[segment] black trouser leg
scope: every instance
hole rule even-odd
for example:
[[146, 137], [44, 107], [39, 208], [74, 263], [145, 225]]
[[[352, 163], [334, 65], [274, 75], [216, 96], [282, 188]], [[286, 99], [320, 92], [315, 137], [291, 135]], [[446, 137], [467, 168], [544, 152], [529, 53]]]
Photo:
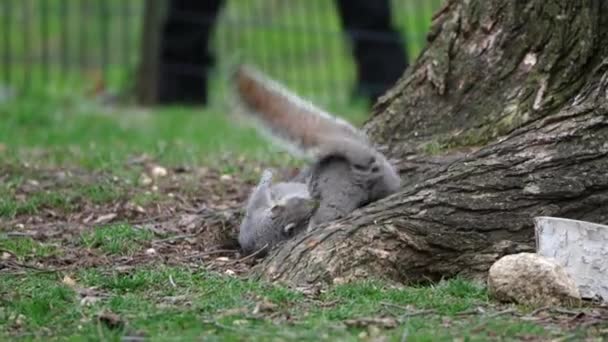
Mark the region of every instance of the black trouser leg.
[[160, 59], [159, 68], [158, 99], [160, 104], [207, 104], [207, 75], [215, 60], [209, 49], [209, 41], [224, 0], [170, 0], [168, 4], [168, 11], [166, 21], [162, 28], [160, 42]]
[[393, 85], [406, 69], [408, 65], [406, 50], [404, 41], [399, 33], [391, 24], [390, 0], [335, 0], [342, 21], [342, 25], [352, 43], [352, 52], [357, 66], [357, 84], [356, 93], [368, 98], [373, 102]]

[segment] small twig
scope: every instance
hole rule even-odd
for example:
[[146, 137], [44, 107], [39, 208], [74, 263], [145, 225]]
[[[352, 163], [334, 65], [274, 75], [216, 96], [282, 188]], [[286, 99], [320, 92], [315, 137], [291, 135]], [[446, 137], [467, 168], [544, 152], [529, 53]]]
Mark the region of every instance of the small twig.
[[157, 244], [166, 242], [170, 241], [174, 241], [184, 239], [190, 238], [194, 237], [198, 235], [198, 233], [194, 233], [196, 234], [186, 234], [178, 235], [162, 239], [152, 241], [152, 244]]
[[511, 308], [512, 309], [508, 309], [493, 313], [486, 316], [485, 315], [486, 320], [485, 320], [474, 326], [471, 330], [474, 331], [478, 330], [484, 327], [489, 321], [488, 319], [495, 318], [502, 315], [509, 314], [516, 314], [516, 310]]
[[432, 309], [428, 309], [430, 310], [422, 310], [414, 312], [406, 313], [404, 314], [399, 318], [402, 319], [417, 316], [426, 315], [437, 314], [437, 311]]
[[28, 237], [32, 237], [36, 235], [35, 233], [24, 232], [13, 231], [4, 233], [2, 233], [9, 237], [24, 237], [22, 236]]
[[405, 311], [409, 311], [410, 309], [410, 308], [400, 305], [388, 302], [382, 302], [379, 304], [386, 306], [388, 306], [400, 309]]
[[190, 259], [198, 258], [206, 256], [214, 255], [215, 254], [232, 253], [236, 253], [237, 251], [238, 250], [224, 249], [217, 249], [219, 250], [215, 250], [204, 252], [199, 253], [195, 255], [188, 256], [187, 258]]
[[240, 263], [242, 262], [250, 259], [253, 258], [264, 251], [268, 246], [268, 244], [265, 244], [263, 247], [251, 254], [242, 258], [235, 260], [227, 264], [233, 264]]
[[552, 308], [551, 311], [554, 311], [561, 314], [573, 315], [574, 316], [578, 315], [583, 312], [581, 311], [574, 311], [561, 308]]
[[551, 308], [551, 306], [545, 306], [538, 308], [529, 313], [528, 316], [535, 316], [541, 312], [543, 311], [550, 310]]
[[410, 312], [411, 308], [387, 302], [382, 302], [379, 304], [386, 306], [397, 308], [406, 311], [406, 313], [402, 314], [400, 318], [404, 318], [422, 315], [435, 314], [437, 314], [437, 311], [432, 309], [416, 311]]
[[496, 312], [487, 316], [489, 318], [494, 318], [502, 315], [511, 314], [516, 314], [516, 310], [512, 308], [504, 310], [497, 312]]
[[170, 218], [174, 216], [175, 215], [161, 214], [163, 215], [152, 216], [154, 217], [149, 217], [137, 220], [133, 220], [129, 222], [128, 223], [132, 225], [137, 225], [147, 223], [154, 222], [160, 219], [166, 218]]
[[172, 275], [169, 275], [169, 281], [171, 285], [175, 288], [177, 287], [172, 277]]
[[9, 267], [16, 268], [29, 269], [38, 273], [53, 273], [62, 271], [68, 269], [68, 267], [64, 267], [47, 269], [38, 267], [33, 265], [23, 264], [18, 262], [12, 261], [10, 262], [0, 263], [0, 265], [3, 264], [7, 265]]
[[461, 311], [455, 314], [457, 316], [477, 315], [480, 314], [485, 313], [479, 308], [474, 309], [462, 311]]

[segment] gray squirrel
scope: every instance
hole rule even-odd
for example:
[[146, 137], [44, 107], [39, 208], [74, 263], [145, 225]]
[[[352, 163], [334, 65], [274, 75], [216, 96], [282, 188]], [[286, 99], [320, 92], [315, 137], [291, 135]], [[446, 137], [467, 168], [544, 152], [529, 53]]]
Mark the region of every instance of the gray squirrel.
[[262, 255], [276, 245], [304, 230], [310, 231], [320, 224], [346, 216], [349, 212], [397, 192], [400, 187], [401, 181], [396, 171], [384, 155], [376, 150], [362, 131], [358, 130], [346, 121], [331, 115], [299, 97], [280, 84], [249, 66], [239, 65], [232, 74], [230, 84], [234, 98], [234, 113], [252, 121], [261, 132], [294, 155], [308, 160], [312, 165], [292, 181], [272, 184], [272, 172], [265, 169], [258, 184], [251, 194], [246, 207], [245, 216], [240, 226], [239, 243], [246, 254], [257, 252]]

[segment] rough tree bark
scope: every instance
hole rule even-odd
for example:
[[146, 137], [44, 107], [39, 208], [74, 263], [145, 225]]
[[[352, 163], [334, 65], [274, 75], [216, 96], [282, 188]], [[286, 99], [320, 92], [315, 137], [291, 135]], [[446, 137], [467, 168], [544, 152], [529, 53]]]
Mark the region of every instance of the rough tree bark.
[[142, 28], [142, 34], [140, 50], [140, 59], [137, 74], [137, 81], [135, 89], [136, 97], [138, 104], [143, 105], [152, 105], [157, 103], [158, 66], [160, 58], [158, 53], [160, 41], [160, 32], [166, 9], [166, 1], [162, 0], [149, 0], [144, 3], [144, 8]]
[[349, 216], [297, 237], [276, 249], [253, 270], [264, 279], [299, 285], [314, 283], [328, 284], [371, 276], [404, 283], [421, 282], [457, 275], [484, 277], [492, 263], [502, 255], [534, 249], [533, 216], [548, 215], [608, 223], [608, 29], [607, 4], [601, 0], [564, 1], [558, 0], [451, 0], [435, 15], [426, 48], [416, 62], [390, 91], [376, 104], [372, 118], [366, 125], [366, 130], [377, 143], [389, 146], [389, 155], [401, 159], [400, 165], [406, 185], [401, 192], [354, 212]]

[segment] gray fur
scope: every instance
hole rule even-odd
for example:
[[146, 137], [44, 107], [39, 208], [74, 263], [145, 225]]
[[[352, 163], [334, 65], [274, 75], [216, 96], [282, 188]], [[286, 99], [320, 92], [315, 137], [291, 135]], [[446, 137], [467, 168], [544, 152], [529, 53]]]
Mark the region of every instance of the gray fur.
[[282, 241], [298, 233], [306, 227], [314, 228], [320, 224], [346, 216], [350, 212], [394, 193], [400, 188], [400, 178], [385, 156], [373, 147], [364, 133], [345, 121], [329, 114], [298, 97], [277, 83], [254, 70], [244, 67], [234, 72], [233, 83], [245, 82], [246, 87], [234, 89], [238, 112], [258, 123], [257, 128], [272, 139], [284, 140], [284, 147], [292, 147], [290, 151], [295, 155], [312, 157], [312, 165], [306, 168], [290, 182], [272, 185], [272, 175], [270, 171], [265, 171], [258, 185], [251, 195], [246, 210], [246, 214], [240, 228], [239, 241], [245, 253], [251, 253], [266, 247], [266, 251]]
[[397, 192], [400, 186], [400, 179], [396, 172], [383, 155], [373, 149], [359, 143], [348, 140], [324, 152], [311, 169], [311, 175], [309, 185], [311, 196], [319, 201], [319, 207], [313, 216], [309, 225], [309, 229], [314, 229], [317, 225], [343, 217], [352, 211], [363, 206]]
[[354, 141], [344, 140], [337, 144], [329, 143], [326, 149], [319, 153], [319, 158], [312, 166], [305, 169], [296, 177], [299, 181], [282, 182], [272, 185], [272, 172], [265, 169], [258, 185], [250, 196], [245, 217], [240, 227], [239, 242], [244, 252], [249, 254], [265, 248], [259, 255], [262, 256], [274, 246], [306, 229], [311, 230], [323, 223], [342, 218], [352, 211], [396, 192], [399, 188], [400, 180], [396, 172], [384, 156], [373, 149]]
[[305, 229], [317, 205], [315, 200], [310, 197], [307, 186], [303, 183], [287, 182], [271, 185], [272, 175], [271, 170], [265, 170], [258, 185], [254, 190], [248, 202], [245, 216], [240, 227], [239, 242], [244, 252], [248, 254], [259, 251], [260, 256], [265, 255], [273, 246]]

